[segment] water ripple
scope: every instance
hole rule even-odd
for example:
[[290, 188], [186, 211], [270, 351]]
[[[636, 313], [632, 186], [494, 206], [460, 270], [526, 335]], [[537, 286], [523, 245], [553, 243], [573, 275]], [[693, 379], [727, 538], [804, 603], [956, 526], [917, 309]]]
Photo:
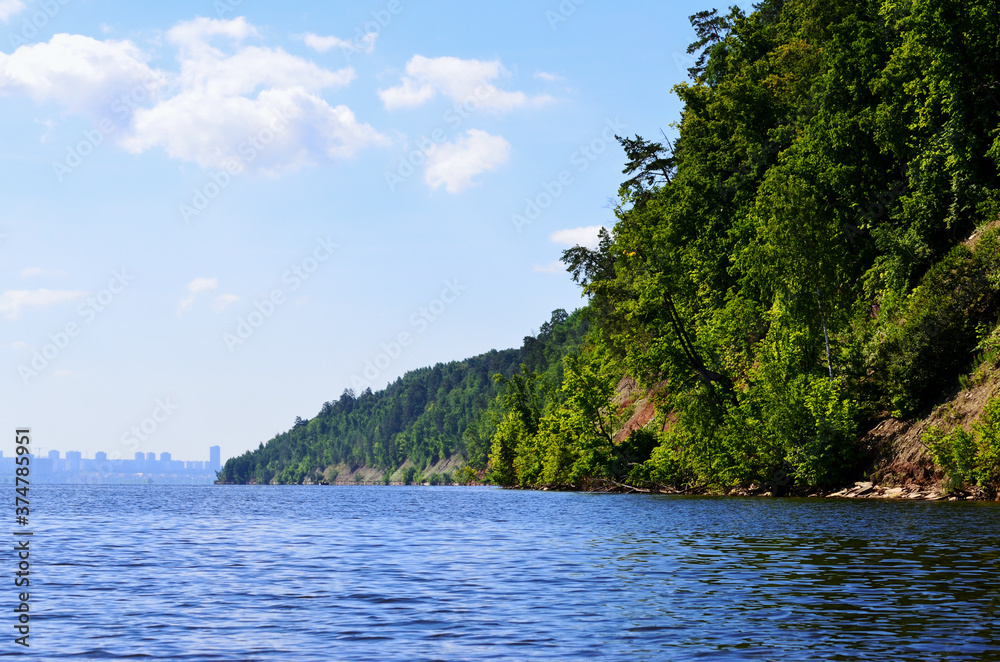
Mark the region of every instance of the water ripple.
[[28, 656], [40, 659], [235, 660], [668, 660], [1000, 660], [997, 621], [1000, 603], [1000, 506], [985, 504], [698, 498], [513, 492], [479, 488], [38, 486], [33, 494], [32, 647]]

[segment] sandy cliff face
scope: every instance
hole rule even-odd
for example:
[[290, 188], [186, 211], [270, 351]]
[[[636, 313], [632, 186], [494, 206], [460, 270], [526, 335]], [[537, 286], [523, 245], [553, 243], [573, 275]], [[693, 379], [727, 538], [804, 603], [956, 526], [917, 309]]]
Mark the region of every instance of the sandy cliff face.
[[979, 418], [990, 400], [1000, 395], [1000, 368], [988, 367], [979, 370], [970, 382], [969, 388], [958, 391], [926, 416], [915, 421], [903, 421], [887, 416], [872, 422], [872, 428], [861, 437], [861, 445], [869, 455], [868, 469], [870, 478], [875, 485], [886, 485], [894, 487], [918, 486], [939, 487], [944, 474], [935, 464], [921, 437], [933, 427], [949, 432], [960, 426], [968, 430]]

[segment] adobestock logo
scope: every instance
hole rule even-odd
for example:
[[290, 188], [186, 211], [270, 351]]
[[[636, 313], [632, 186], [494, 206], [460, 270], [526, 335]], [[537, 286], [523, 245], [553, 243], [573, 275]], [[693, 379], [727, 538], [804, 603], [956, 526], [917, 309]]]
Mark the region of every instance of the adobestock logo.
[[69, 4], [70, 0], [42, 0], [35, 5], [40, 9], [33, 13], [31, 17], [22, 19], [21, 31], [19, 35], [12, 32], [7, 34], [12, 49], [27, 45], [30, 40], [37, 36], [38, 32], [60, 13], [63, 7]]
[[[523, 228], [533, 223], [541, 217], [544, 211], [550, 208], [575, 181], [573, 171], [564, 168], [552, 181], [542, 181], [541, 186], [542, 190], [532, 197], [524, 198], [525, 206], [520, 214], [511, 214], [511, 221], [519, 234], [523, 232]], [[572, 153], [569, 159], [571, 165], [575, 166], [577, 173], [583, 173], [615, 144], [615, 136], [628, 127], [618, 118], [605, 120], [606, 125], [601, 134]]]
[[62, 329], [48, 335], [48, 341], [41, 348], [32, 350], [32, 358], [29, 363], [18, 366], [18, 372], [24, 385], [36, 378], [56, 361], [61, 354], [69, 348], [75, 339], [81, 335], [85, 326], [93, 323], [129, 286], [135, 278], [124, 269], [113, 271], [112, 277], [107, 286], [95, 295], [89, 296], [78, 307], [76, 313], [83, 323], [70, 322]]
[[234, 331], [223, 333], [223, 341], [231, 355], [236, 349], [246, 343], [265, 322], [273, 317], [279, 309], [287, 300], [287, 292], [295, 292], [318, 271], [320, 266], [330, 258], [339, 247], [331, 238], [319, 238], [313, 253], [294, 265], [283, 273], [281, 279], [284, 288], [274, 288], [269, 293], [254, 300], [253, 304], [254, 310], [245, 316], [238, 318]]
[[456, 302], [468, 288], [454, 279], [444, 281], [445, 286], [438, 297], [421, 307], [409, 317], [409, 328], [415, 331], [403, 331], [397, 334], [394, 339], [381, 345], [382, 352], [365, 361], [362, 375], [352, 375], [351, 380], [352, 388], [359, 393], [373, 385], [391, 366], [402, 354], [404, 350], [413, 344], [414, 336], [422, 334], [445, 313], [449, 306]]
[[248, 135], [236, 148], [239, 158], [233, 158], [224, 163], [224, 168], [209, 175], [210, 181], [195, 189], [189, 204], [183, 202], [178, 208], [184, 223], [189, 224], [192, 217], [199, 216], [208, 209], [212, 202], [222, 194], [232, 183], [237, 176], [246, 172], [246, 166], [252, 163], [281, 134], [289, 127], [289, 114], [276, 110], [270, 121], [255, 134]]

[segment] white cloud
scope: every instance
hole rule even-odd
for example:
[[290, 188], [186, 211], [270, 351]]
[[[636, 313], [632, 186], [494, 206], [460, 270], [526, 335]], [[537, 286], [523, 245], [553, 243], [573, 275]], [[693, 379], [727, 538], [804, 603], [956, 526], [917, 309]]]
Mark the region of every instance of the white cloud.
[[545, 72], [538, 72], [533, 76], [537, 79], [552, 83], [564, 80], [563, 77], [556, 74]]
[[[186, 311], [193, 307], [197, 297], [200, 295], [215, 292], [218, 288], [218, 278], [210, 278], [202, 277], [195, 279], [188, 283], [187, 288], [189, 295], [179, 302], [177, 313], [179, 317]], [[220, 313], [230, 305], [240, 300], [239, 296], [232, 294], [222, 294], [212, 299], [212, 308], [215, 313]]]
[[546, 95], [529, 97], [522, 92], [510, 92], [497, 88], [492, 82], [507, 74], [500, 61], [465, 60], [453, 57], [428, 58], [417, 54], [406, 64], [406, 75], [402, 77], [400, 85], [379, 91], [379, 95], [387, 109], [391, 110], [422, 105], [440, 93], [455, 101], [498, 112], [504, 112], [530, 105], [535, 106], [551, 102], [553, 98]]
[[508, 160], [511, 149], [510, 145], [502, 136], [494, 136], [484, 131], [471, 128], [464, 137], [460, 137], [453, 143], [449, 142], [432, 146], [427, 153], [427, 167], [425, 177], [426, 182], [435, 190], [443, 185], [449, 193], [457, 193], [477, 184], [472, 179], [480, 173], [494, 170]]
[[114, 100], [130, 92], [140, 84], [155, 89], [163, 83], [163, 76], [153, 71], [146, 64], [147, 56], [130, 41], [101, 41], [79, 35], [55, 34], [49, 42], [22, 46], [9, 55], [0, 52], [0, 95], [28, 96], [39, 103], [55, 102], [92, 120], [111, 115], [111, 106]]
[[26, 5], [20, 0], [0, 0], [0, 21], [4, 22], [8, 22], [10, 18], [24, 9]]
[[421, 84], [409, 78], [404, 78], [400, 86], [379, 91], [379, 95], [387, 109], [391, 110], [406, 107], [418, 106], [431, 99], [435, 96], [436, 92], [433, 86], [425, 83]]
[[189, 51], [213, 50], [209, 43], [212, 37], [223, 36], [238, 42], [259, 34], [257, 29], [246, 21], [244, 17], [228, 20], [199, 17], [193, 20], [182, 22], [170, 29], [167, 33], [167, 40], [184, 50]]
[[223, 312], [227, 307], [236, 302], [240, 301], [240, 297], [233, 294], [224, 294], [213, 299], [212, 303], [213, 309], [216, 314]]
[[235, 161], [240, 167], [272, 173], [349, 157], [368, 145], [388, 144], [388, 140], [368, 125], [359, 123], [351, 110], [343, 105], [332, 107], [324, 100], [301, 89], [272, 89], [261, 92], [255, 99], [239, 96], [208, 98], [198, 93], [183, 93], [151, 109], [140, 110], [136, 113], [134, 134], [122, 142], [126, 149], [137, 154], [157, 146], [162, 146], [171, 157], [196, 162], [205, 169], [222, 168]]
[[218, 282], [217, 278], [197, 278], [190, 282], [187, 287], [189, 292], [196, 294], [214, 291], [218, 288]]
[[[119, 145], [135, 155], [159, 147], [173, 158], [194, 162], [206, 169], [220, 169], [237, 161], [240, 167], [273, 173], [348, 158], [366, 146], [390, 144], [388, 140], [369, 125], [359, 122], [349, 107], [329, 104], [321, 95], [324, 91], [348, 85], [356, 76], [352, 67], [330, 70], [280, 49], [243, 44], [258, 35], [258, 30], [244, 19], [226, 20], [201, 18], [178, 24], [167, 32], [167, 41], [177, 48], [178, 74], [148, 68], [149, 56], [129, 41], [101, 41], [78, 35], [57, 34], [47, 43], [19, 47], [12, 55], [0, 54], [0, 95], [24, 95], [41, 102], [53, 101], [95, 121], [108, 118], [126, 128], [114, 134]], [[132, 110], [115, 101], [141, 87], [148, 100]], [[260, 139], [261, 149], [247, 150], [249, 140]]]
[[74, 300], [85, 296], [87, 292], [75, 291], [65, 291], [41, 289], [32, 291], [22, 290], [17, 291], [13, 290], [0, 293], [0, 315], [10, 320], [19, 318], [25, 308], [44, 308]]
[[218, 288], [218, 282], [216, 278], [197, 278], [188, 283], [187, 288], [190, 294], [179, 302], [177, 313], [180, 317], [184, 312], [192, 307], [198, 294], [206, 293], [214, 291]]
[[305, 34], [302, 38], [308, 47], [320, 53], [324, 53], [334, 48], [339, 48], [344, 51], [353, 52], [361, 52], [369, 54], [373, 52], [378, 33], [373, 32], [365, 34], [359, 42], [355, 43], [354, 41], [341, 39], [334, 36], [321, 36], [310, 33]]
[[552, 234], [549, 238], [551, 242], [571, 247], [579, 245], [593, 250], [597, 248], [599, 244], [599, 234], [600, 230], [605, 229], [604, 226], [588, 226], [561, 230]]

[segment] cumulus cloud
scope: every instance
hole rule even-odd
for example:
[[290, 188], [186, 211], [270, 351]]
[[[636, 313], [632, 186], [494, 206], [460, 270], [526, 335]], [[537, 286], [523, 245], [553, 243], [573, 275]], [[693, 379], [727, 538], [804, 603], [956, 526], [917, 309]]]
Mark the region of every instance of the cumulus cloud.
[[22, 46], [9, 55], [0, 52], [0, 94], [26, 96], [39, 103], [54, 102], [73, 112], [95, 120], [110, 113], [113, 102], [139, 85], [154, 89], [163, 84], [164, 76], [154, 71], [146, 64], [147, 56], [130, 41], [101, 41], [80, 35], [55, 34], [49, 42]]
[[321, 36], [310, 33], [303, 35], [302, 38], [306, 45], [317, 52], [324, 53], [334, 48], [339, 48], [344, 51], [351, 52], [360, 52], [369, 54], [373, 52], [378, 33], [371, 32], [364, 35], [358, 43], [333, 36]]
[[8, 22], [11, 17], [17, 14], [25, 8], [25, 4], [20, 0], [0, 0], [0, 21], [4, 22]]
[[[331, 70], [279, 49], [244, 43], [259, 36], [258, 29], [242, 18], [230, 20], [200, 18], [175, 25], [167, 34], [167, 42], [176, 47], [179, 71], [175, 74], [149, 68], [149, 56], [129, 41], [101, 41], [78, 35], [56, 35], [47, 43], [19, 47], [12, 55], [0, 54], [0, 94], [29, 96], [39, 102], [53, 101], [96, 121], [107, 118], [125, 128], [115, 135], [119, 145], [135, 155], [158, 147], [174, 158], [194, 162], [206, 169], [219, 169], [236, 163], [239, 167], [275, 172], [352, 157], [361, 148], [390, 142], [369, 125], [359, 122], [352, 111], [344, 105], [330, 105], [320, 94], [348, 85], [356, 76], [352, 67]], [[246, 147], [256, 138], [267, 145], [264, 149]], [[140, 85], [140, 100], [133, 94]]]
[[562, 81], [563, 77], [556, 74], [545, 72], [538, 72], [533, 76], [537, 79], [542, 80], [546, 82], [552, 83]]
[[477, 184], [472, 178], [486, 171], [493, 171], [508, 160], [511, 149], [510, 145], [502, 136], [494, 136], [482, 130], [470, 129], [455, 141], [432, 146], [427, 152], [427, 165], [425, 177], [427, 184], [436, 189], [443, 185], [449, 193], [458, 193]]
[[85, 296], [87, 292], [40, 289], [38, 290], [11, 290], [0, 293], [0, 315], [9, 320], [18, 319], [26, 308], [45, 308], [74, 300]]
[[560, 230], [550, 235], [549, 239], [554, 243], [570, 247], [579, 245], [594, 250], [599, 246], [599, 232], [603, 229], [607, 229], [603, 226], [589, 226]]
[[542, 105], [554, 100], [547, 95], [528, 97], [524, 92], [512, 92], [499, 89], [492, 82], [508, 74], [499, 61], [465, 60], [453, 57], [428, 58], [417, 54], [406, 64], [406, 75], [402, 77], [399, 85], [378, 92], [386, 108], [390, 110], [418, 106], [430, 100], [440, 93], [459, 103], [475, 103], [477, 107], [498, 112], [505, 112], [522, 107]]
[[210, 44], [211, 38], [222, 36], [235, 41], [242, 41], [249, 37], [259, 35], [257, 29], [246, 21], [245, 17], [240, 17], [230, 20], [199, 17], [193, 20], [182, 22], [169, 30], [167, 34], [168, 41], [178, 46], [183, 50], [188, 52], [210, 50], [214, 50]]
[[[360, 123], [347, 105], [332, 106], [318, 94], [323, 90], [348, 85], [356, 74], [350, 67], [332, 71], [279, 49], [240, 45], [240, 41], [256, 34], [256, 29], [241, 19], [234, 21], [200, 19], [174, 27], [167, 38], [179, 47], [181, 64], [180, 87], [178, 93], [150, 108], [136, 110], [133, 133], [122, 142], [126, 149], [137, 154], [159, 145], [172, 157], [199, 163], [204, 168], [221, 168], [233, 163], [269, 172], [349, 158], [365, 146], [386, 144], [390, 141], [367, 124]], [[209, 44], [209, 38], [222, 36], [238, 45], [230, 54]], [[266, 136], [266, 148], [251, 148], [258, 137], [263, 142]]]

